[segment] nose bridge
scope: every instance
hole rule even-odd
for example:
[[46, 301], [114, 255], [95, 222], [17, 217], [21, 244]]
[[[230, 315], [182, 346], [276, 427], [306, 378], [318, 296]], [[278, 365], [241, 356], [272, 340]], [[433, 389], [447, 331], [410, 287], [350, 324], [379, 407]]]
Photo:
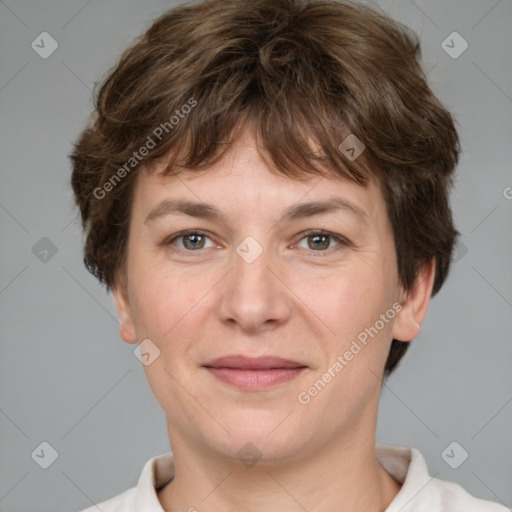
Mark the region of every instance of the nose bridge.
[[[264, 295], [271, 292], [272, 285], [268, 282], [273, 275], [267, 267], [272, 266], [272, 255], [267, 243], [264, 248], [265, 241], [260, 237], [261, 244], [252, 236], [247, 236], [235, 249], [235, 253], [233, 257], [234, 270], [233, 277], [236, 284], [235, 289], [240, 292], [245, 294], [251, 291], [262, 299]], [[254, 302], [258, 299], [255, 295]]]
[[257, 241], [255, 237], [247, 236], [235, 249], [232, 259], [232, 270], [227, 277], [229, 281], [223, 293], [221, 313], [224, 319], [231, 319], [236, 321], [248, 330], [257, 330], [270, 320], [282, 320], [289, 314], [288, 301], [286, 294], [286, 289], [275, 275], [277, 265], [272, 253], [268, 247]]

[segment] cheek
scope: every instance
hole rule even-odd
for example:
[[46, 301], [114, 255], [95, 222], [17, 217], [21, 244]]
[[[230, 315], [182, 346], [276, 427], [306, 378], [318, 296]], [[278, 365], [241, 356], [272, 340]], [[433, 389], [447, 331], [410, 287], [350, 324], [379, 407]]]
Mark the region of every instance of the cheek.
[[[337, 392], [337, 396], [344, 396], [344, 390], [353, 390], [366, 381], [371, 388], [378, 379], [370, 373], [379, 374], [389, 351], [391, 340], [391, 333], [395, 312], [392, 308], [393, 296], [388, 276], [381, 265], [372, 263], [356, 267], [352, 267], [332, 280], [320, 293], [315, 294], [319, 315], [332, 332], [326, 335], [324, 339], [327, 356], [326, 367], [340, 377], [335, 379], [338, 383], [343, 382]], [[338, 356], [342, 357], [343, 370], [336, 372], [331, 366], [338, 360]], [[333, 388], [337, 388], [336, 383]]]
[[186, 315], [194, 306], [197, 299], [179, 279], [167, 277], [161, 278], [155, 276], [139, 281], [135, 294], [135, 314], [137, 326], [147, 337], [155, 339], [155, 343], [160, 345], [165, 343], [165, 339], [172, 335], [173, 331], [179, 329], [180, 323]]
[[[144, 368], [149, 382], [158, 400], [165, 400], [161, 393], [171, 390], [180, 393], [180, 389], [170, 376], [169, 372], [183, 384], [189, 379], [187, 373], [197, 361], [201, 346], [197, 341], [202, 338], [201, 332], [211, 317], [208, 313], [208, 291], [214, 285], [206, 280], [191, 276], [187, 278], [183, 273], [166, 271], [165, 274], [161, 272], [154, 272], [146, 278], [139, 279], [134, 290], [137, 323], [136, 328], [139, 339], [149, 338], [160, 350], [160, 356], [157, 360], [158, 364], [149, 365]], [[137, 275], [147, 275], [146, 271]]]
[[[155, 273], [145, 278], [140, 279], [134, 287], [136, 326], [139, 339], [149, 338], [158, 348], [159, 354], [152, 364], [143, 367], [148, 382], [157, 400], [166, 412], [177, 410], [184, 414], [187, 410], [187, 402], [191, 397], [183, 390], [182, 385], [188, 390], [193, 388], [188, 382], [187, 372], [190, 347], [192, 343], [189, 332], [190, 324], [198, 298], [196, 294], [190, 292], [190, 287], [174, 275], [163, 277]], [[184, 419], [174, 418], [175, 423]]]
[[387, 299], [389, 295], [383, 275], [378, 268], [362, 265], [361, 266], [342, 269], [329, 279], [319, 281], [325, 285], [318, 287], [314, 284], [316, 290], [310, 297], [320, 314], [325, 316], [325, 322], [333, 323], [332, 328], [339, 336], [355, 335], [360, 329], [366, 327], [375, 321], [379, 314], [387, 309]]

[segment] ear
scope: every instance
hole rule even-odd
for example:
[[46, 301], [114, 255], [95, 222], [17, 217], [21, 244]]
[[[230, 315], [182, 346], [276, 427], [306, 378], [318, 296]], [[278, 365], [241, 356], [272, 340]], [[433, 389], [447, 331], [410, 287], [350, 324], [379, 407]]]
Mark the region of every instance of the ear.
[[131, 306], [127, 289], [127, 285], [125, 281], [120, 279], [115, 284], [112, 289], [113, 296], [120, 321], [120, 335], [123, 340], [128, 343], [138, 343], [135, 326], [131, 309]]
[[435, 258], [429, 262], [424, 264], [417, 276], [412, 290], [402, 292], [402, 296], [400, 301], [402, 308], [396, 316], [393, 326], [392, 333], [393, 338], [402, 341], [411, 341], [416, 338], [419, 332], [421, 324], [426, 314], [430, 300], [435, 276]]

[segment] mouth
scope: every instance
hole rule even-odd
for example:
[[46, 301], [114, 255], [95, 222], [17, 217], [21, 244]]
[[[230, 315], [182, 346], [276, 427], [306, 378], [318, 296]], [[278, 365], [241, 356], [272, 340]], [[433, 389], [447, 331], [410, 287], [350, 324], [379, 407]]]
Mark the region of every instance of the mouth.
[[234, 355], [215, 359], [203, 365], [212, 375], [223, 382], [236, 387], [245, 391], [261, 391], [291, 380], [296, 377], [309, 367], [298, 362], [277, 357], [268, 356], [255, 358], [239, 355]]

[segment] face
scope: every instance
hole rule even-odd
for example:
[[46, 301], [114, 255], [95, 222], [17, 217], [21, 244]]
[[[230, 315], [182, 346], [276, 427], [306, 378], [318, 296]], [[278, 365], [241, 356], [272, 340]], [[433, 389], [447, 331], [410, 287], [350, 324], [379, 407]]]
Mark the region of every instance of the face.
[[[382, 195], [374, 183], [366, 189], [348, 180], [316, 177], [301, 182], [271, 174], [260, 158], [249, 131], [220, 163], [201, 174], [186, 172], [175, 178], [139, 173], [131, 215], [126, 269], [127, 283], [114, 289], [123, 339], [132, 344], [149, 338], [151, 364], [143, 366], [150, 385], [167, 418], [171, 438], [186, 440], [205, 451], [233, 458], [248, 441], [257, 447], [263, 458], [275, 460], [313, 452], [326, 443], [374, 428], [368, 420], [376, 415], [382, 373], [392, 338], [412, 340], [425, 311], [432, 279], [424, 279], [415, 293], [405, 295], [399, 287], [393, 236]], [[200, 204], [186, 213], [172, 208], [179, 201]], [[337, 205], [336, 209], [305, 207], [305, 203], [327, 203]], [[219, 211], [213, 216], [200, 207], [206, 204]]]

